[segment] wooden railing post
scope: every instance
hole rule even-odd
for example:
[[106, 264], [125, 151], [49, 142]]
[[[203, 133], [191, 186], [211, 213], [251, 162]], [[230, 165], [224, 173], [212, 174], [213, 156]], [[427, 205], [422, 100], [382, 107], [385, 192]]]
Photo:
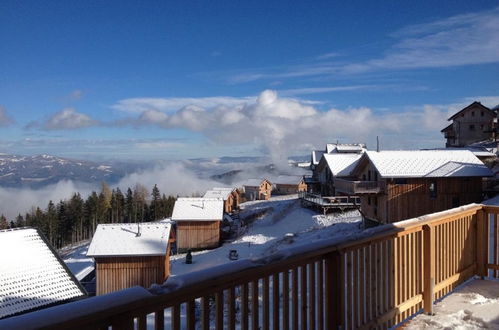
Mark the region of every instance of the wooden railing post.
[[488, 250], [488, 231], [489, 227], [488, 220], [488, 214], [483, 209], [478, 211], [477, 210], [476, 219], [477, 224], [476, 231], [476, 257], [477, 265], [476, 274], [483, 278], [487, 276]]
[[433, 303], [435, 295], [434, 296], [435, 278], [435, 229], [430, 225], [424, 225], [423, 228], [424, 262], [424, 279], [423, 304], [424, 312], [430, 315], [433, 315]]
[[340, 253], [337, 251], [326, 256], [325, 263], [325, 302], [326, 324], [326, 329], [332, 330], [333, 329], [339, 329], [341, 326], [341, 317], [344, 306], [344, 289], [342, 272], [344, 271], [342, 266]]

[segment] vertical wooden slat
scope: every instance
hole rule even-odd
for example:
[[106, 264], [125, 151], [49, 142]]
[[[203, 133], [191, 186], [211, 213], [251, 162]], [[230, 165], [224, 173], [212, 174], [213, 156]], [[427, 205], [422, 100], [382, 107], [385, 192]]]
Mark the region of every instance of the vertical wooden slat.
[[[497, 214], [494, 213], [493, 216], [494, 229], [493, 231], [494, 235], [493, 239], [494, 245], [493, 252], [492, 257], [493, 255], [493, 264], [498, 264], [498, 219]], [[494, 270], [493, 275], [494, 273], [494, 277], [498, 277], [499, 272], [498, 270]]]
[[482, 277], [486, 277], [488, 272], [486, 267], [488, 259], [488, 233], [487, 229], [488, 223], [488, 212], [487, 214], [482, 210], [477, 211], [477, 224], [476, 245], [476, 249], [477, 271], [477, 275]]
[[301, 311], [300, 315], [301, 329], [306, 330], [307, 328], [307, 297], [308, 299], [307, 290], [307, 265], [305, 264], [300, 267], [300, 307]]
[[259, 283], [258, 285], [258, 280], [252, 282], [252, 308], [251, 312], [252, 316], [252, 329], [254, 330], [258, 330], [259, 328], [259, 293], [258, 295], [259, 288], [258, 290]]
[[372, 320], [371, 309], [372, 300], [371, 291], [371, 280], [372, 276], [371, 267], [371, 245], [367, 245], [369, 246], [366, 246], [365, 255], [365, 301], [366, 305], [365, 309], [366, 317], [366, 322], [370, 322]]
[[317, 282], [318, 291], [318, 295], [317, 318], [317, 329], [319, 330], [323, 330], [324, 326], [324, 276], [323, 271], [324, 273], [324, 269], [323, 265], [324, 261], [322, 259], [318, 262], [317, 267], [317, 276], [318, 284]]
[[155, 312], [155, 330], [164, 330], [164, 310], [159, 310]]
[[180, 305], [178, 304], [173, 306], [171, 311], [172, 313], [172, 329], [175, 330], [180, 330]]
[[352, 321], [353, 293], [353, 282], [352, 273], [353, 275], [352, 266], [352, 253], [349, 251], [345, 252], [346, 264], [346, 282], [345, 280], [346, 288], [346, 299], [345, 304], [346, 312], [345, 329], [353, 328]]
[[277, 330], [280, 329], [280, 320], [279, 316], [280, 312], [280, 288], [279, 273], [273, 275], [272, 280], [272, 302], [273, 328]]
[[218, 330], [223, 330], [224, 324], [223, 316], [224, 302], [223, 291], [219, 291], [215, 293], [215, 311], [216, 315], [215, 317], [216, 327], [214, 327]]
[[381, 264], [381, 243], [378, 242], [376, 245], [376, 277], [377, 275], [376, 284], [376, 293], [378, 305], [377, 306], [376, 317], [380, 316], [382, 315], [383, 307], [382, 290], [381, 292], [382, 284], [382, 278], [381, 273], [382, 275]]
[[356, 249], [352, 251], [352, 265], [353, 277], [352, 281], [353, 291], [352, 302], [353, 300], [352, 317], [352, 327], [357, 328], [359, 327], [359, 259], [358, 257], [360, 252]]
[[228, 329], [233, 330], [235, 330], [236, 319], [235, 300], [235, 287], [232, 287], [228, 289]]
[[249, 324], [248, 320], [249, 310], [248, 311], [249, 307], [248, 299], [249, 301], [248, 283], [244, 283], [242, 286], [241, 291], [241, 329], [244, 330], [249, 330]]
[[299, 303], [298, 298], [298, 269], [293, 267], [292, 272], [292, 302], [293, 306], [292, 311], [292, 328], [293, 330], [297, 330], [299, 325], [298, 321], [299, 311], [298, 307]]
[[192, 330], [196, 329], [195, 328], [196, 321], [195, 314], [195, 301], [193, 300], [189, 300], [187, 303], [187, 329]]
[[364, 257], [364, 252], [365, 248], [363, 246], [359, 251], [359, 308], [359, 318], [360, 320], [359, 325], [361, 325], [365, 323], [364, 313], [365, 299], [365, 271], [364, 266], [365, 262]]
[[270, 301], [269, 294], [269, 278], [270, 277], [266, 276], [263, 279], [263, 328], [265, 329], [269, 329], [269, 321], [270, 319], [269, 314], [270, 310], [270, 306], [269, 299]]
[[201, 300], [202, 308], [201, 313], [201, 317], [202, 329], [204, 330], [208, 330], [210, 327], [210, 315], [209, 296], [203, 296]]
[[138, 330], [145, 330], [147, 327], [147, 321], [145, 313], [144, 315], [139, 316], [137, 321], [138, 325]]
[[309, 300], [308, 298], [309, 313], [308, 317], [309, 323], [309, 329], [315, 329], [316, 327], [315, 317], [316, 305], [316, 283], [315, 278], [316, 274], [315, 269], [315, 262], [313, 262], [308, 265], [309, 271], [309, 275], [308, 280], [309, 278], [308, 286]]
[[283, 323], [283, 329], [285, 330], [289, 329], [289, 292], [290, 288], [289, 283], [289, 271], [286, 271], [282, 273], [283, 279], [283, 290], [282, 288], [283, 296], [283, 302], [282, 306], [283, 318], [282, 317]]
[[424, 241], [424, 261], [425, 259], [424, 286], [423, 299], [424, 309], [425, 313], [433, 315], [434, 285], [435, 287], [435, 252], [434, 248], [435, 244], [435, 227], [428, 225], [424, 225], [423, 229]]
[[343, 325], [341, 321], [343, 317], [342, 309], [345, 308], [345, 301], [344, 286], [345, 280], [342, 274], [344, 270], [341, 256], [339, 252], [333, 252], [335, 253], [328, 254], [325, 259], [325, 275], [324, 273], [325, 281], [325, 318], [326, 322], [325, 327], [327, 329], [336, 329]]

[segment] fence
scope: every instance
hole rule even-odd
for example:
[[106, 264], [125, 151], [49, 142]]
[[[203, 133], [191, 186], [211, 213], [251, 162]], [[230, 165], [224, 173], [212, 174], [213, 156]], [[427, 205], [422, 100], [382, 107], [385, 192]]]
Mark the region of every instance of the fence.
[[433, 302], [451, 291], [458, 285], [476, 275], [499, 277], [498, 246], [498, 220], [499, 208], [472, 204], [467, 206], [368, 230], [363, 236], [347, 242], [326, 241], [302, 247], [296, 247], [264, 259], [239, 261], [208, 272], [190, 274], [179, 277], [163, 287], [141, 292], [136, 288], [50, 308], [0, 321], [0, 328], [26, 328], [35, 327], [62, 328], [85, 328], [144, 329], [148, 328], [197, 329], [324, 329], [383, 328], [395, 325], [422, 309], [426, 312], [432, 312]]

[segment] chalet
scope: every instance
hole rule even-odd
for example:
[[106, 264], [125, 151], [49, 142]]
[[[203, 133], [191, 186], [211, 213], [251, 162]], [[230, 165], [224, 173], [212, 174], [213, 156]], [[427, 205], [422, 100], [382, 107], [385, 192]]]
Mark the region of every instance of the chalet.
[[0, 230], [0, 319], [17, 315], [80, 299], [87, 296], [85, 291], [41, 233], [35, 228], [22, 228], [10, 230]]
[[361, 154], [355, 153], [333, 153], [331, 154], [324, 154], [319, 163], [316, 169], [317, 178], [320, 184], [320, 192], [322, 196], [335, 196], [337, 193], [334, 186], [334, 178], [352, 179], [352, 171], [361, 157]]
[[465, 150], [420, 150], [418, 151], [367, 151], [361, 158], [353, 170], [352, 175], [356, 177], [356, 181], [336, 179], [335, 184], [336, 190], [343, 193], [361, 196], [361, 212], [366, 219], [382, 223], [390, 223], [448, 209], [482, 200], [482, 178], [493, 174], [472, 152]]
[[496, 137], [497, 121], [497, 112], [488, 108], [480, 103], [475, 101], [466, 107], [456, 113], [447, 120], [452, 121], [452, 123], [443, 129], [441, 131], [446, 139], [446, 147], [464, 147], [475, 142], [487, 140]]
[[138, 285], [147, 288], [155, 283], [162, 284], [170, 274], [170, 252], [171, 222], [151, 222], [147, 223], [129, 223], [99, 224], [97, 227], [86, 255], [95, 258], [96, 270], [96, 294], [100, 295]]
[[231, 213], [234, 211], [239, 209], [240, 200], [240, 196], [239, 191], [235, 188], [214, 188], [207, 191], [203, 197], [206, 198], [219, 198], [223, 199], [224, 203], [224, 213]]
[[270, 199], [271, 195], [272, 188], [272, 184], [269, 180], [265, 179], [261, 180], [259, 179], [250, 179], [243, 183], [243, 186], [246, 200], [266, 200]]
[[285, 195], [288, 194], [295, 194], [299, 192], [307, 191], [307, 186], [304, 180], [303, 176], [281, 175], [276, 178], [272, 180], [275, 186], [275, 191], [279, 194]]
[[176, 229], [177, 247], [179, 251], [215, 248], [219, 246], [220, 242], [220, 237], [221, 223], [223, 219], [224, 209], [224, 201], [220, 198], [178, 198], [175, 203], [172, 216], [172, 220], [176, 222]]

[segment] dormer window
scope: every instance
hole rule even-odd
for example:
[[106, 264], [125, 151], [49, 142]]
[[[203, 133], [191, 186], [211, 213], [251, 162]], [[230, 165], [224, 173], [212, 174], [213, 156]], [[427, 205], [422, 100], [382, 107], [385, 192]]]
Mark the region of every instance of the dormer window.
[[471, 124], [470, 126], [469, 124], [469, 129], [470, 131], [474, 131], [475, 129], [475, 125]]

